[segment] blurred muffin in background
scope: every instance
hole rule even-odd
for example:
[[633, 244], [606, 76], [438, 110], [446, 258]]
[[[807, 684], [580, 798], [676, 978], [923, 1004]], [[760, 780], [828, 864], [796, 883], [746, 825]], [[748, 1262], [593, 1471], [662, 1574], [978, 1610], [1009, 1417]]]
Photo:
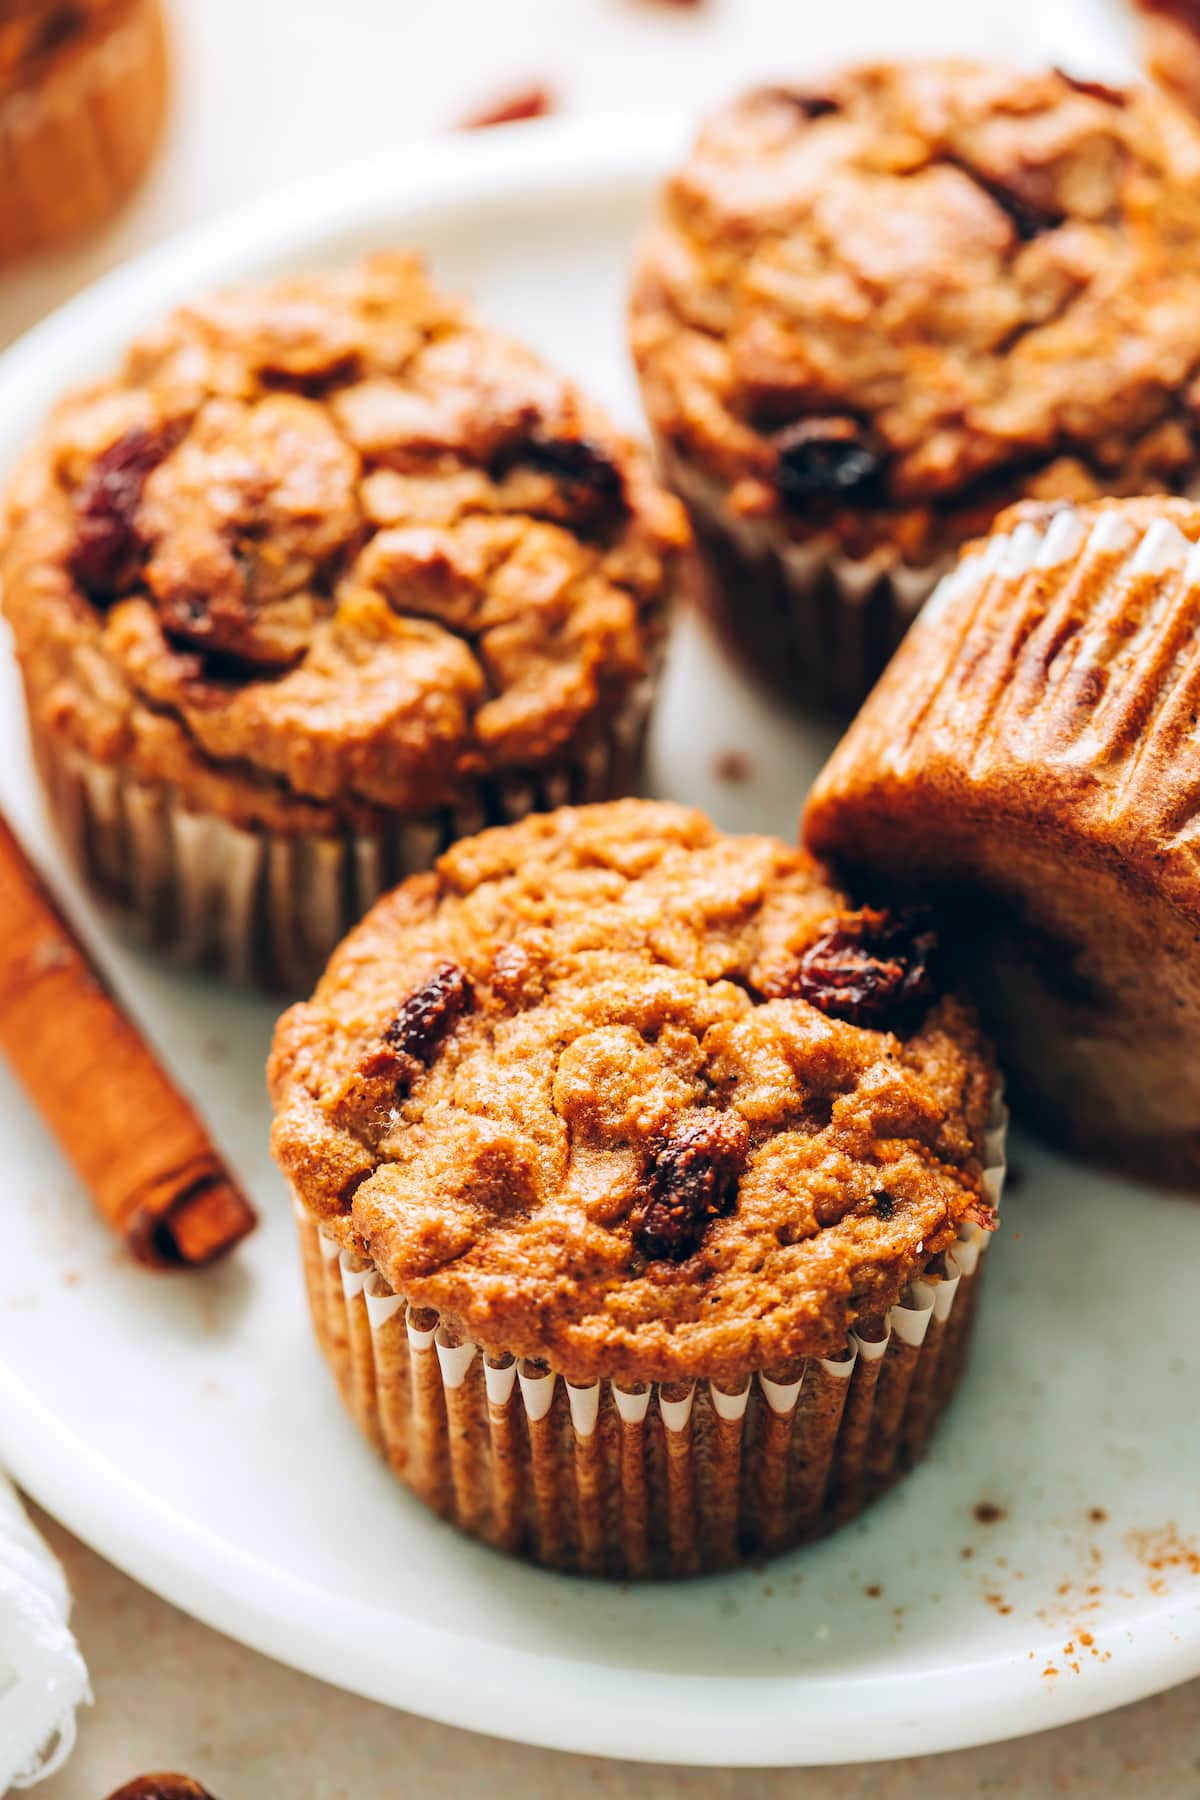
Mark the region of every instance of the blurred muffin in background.
[[573, 800], [606, 799], [636, 786], [648, 707], [674, 592], [689, 563], [684, 509], [652, 480], [648, 458], [566, 379], [431, 284], [416, 256], [383, 252], [340, 270], [242, 287], [184, 306], [131, 346], [119, 371], [59, 405], [10, 485], [0, 575], [25, 685], [34, 748], [58, 824], [86, 876], [144, 935], [192, 960], [285, 987], [311, 983], [341, 936], [382, 890], [479, 826]]
[[101, 224], [125, 201], [145, 172], [162, 131], [167, 87], [167, 65], [163, 19], [159, 0], [0, 0], [0, 264], [60, 243]]
[[1193, 111], [1200, 113], [1200, 3], [1196, 0], [1134, 0], [1143, 17], [1142, 52], [1147, 71], [1153, 79]]
[[1108, 493], [1189, 492], [1197, 485], [1200, 405], [1200, 133], [1190, 115], [1151, 90], [1125, 92], [1056, 72], [1033, 74], [953, 61], [855, 68], [808, 90], [778, 87], [749, 94], [707, 122], [686, 165], [669, 180], [634, 282], [631, 340], [666, 475], [688, 503], [709, 563], [709, 601], [728, 641], [785, 695], [851, 708], [862, 699], [942, 571], [1004, 505], [1025, 498], [1086, 501]]

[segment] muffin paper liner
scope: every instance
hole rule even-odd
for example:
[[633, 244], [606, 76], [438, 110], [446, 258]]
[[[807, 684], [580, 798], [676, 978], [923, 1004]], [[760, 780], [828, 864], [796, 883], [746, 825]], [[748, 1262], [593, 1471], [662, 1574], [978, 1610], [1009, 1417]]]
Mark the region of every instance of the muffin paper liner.
[[387, 819], [374, 831], [284, 833], [239, 826], [213, 813], [191, 810], [181, 794], [166, 786], [149, 785], [34, 728], [34, 751], [53, 816], [79, 869], [138, 937], [191, 963], [239, 980], [293, 992], [312, 987], [334, 947], [377, 898], [407, 875], [427, 869], [451, 842], [492, 824], [514, 822], [530, 813], [562, 805], [618, 798], [636, 790], [651, 694], [648, 683], [592, 743], [570, 759], [534, 775], [479, 784], [463, 804], [420, 819]]
[[0, 99], [0, 263], [56, 243], [100, 224], [122, 203], [143, 174], [159, 138], [163, 120], [167, 77], [165, 36], [160, 0], [130, 0], [107, 35], [76, 46], [68, 44], [37, 85], [17, 89]]
[[[414, 1307], [389, 1287], [370, 1261], [340, 1248], [294, 1197], [309, 1302], [318, 1340], [349, 1412], [403, 1482], [435, 1511], [494, 1546], [561, 1570], [614, 1577], [678, 1576], [712, 1571], [813, 1540], [856, 1514], [919, 1457], [961, 1374], [989, 1237], [978, 1225], [963, 1225], [957, 1244], [911, 1284], [879, 1330], [853, 1330], [841, 1355], [748, 1372], [740, 1382], [598, 1380], [588, 1386], [571, 1385], [547, 1364], [483, 1350], [458, 1336], [433, 1309]], [[998, 1207], [1004, 1183], [1007, 1112], [997, 1094], [987, 1135], [984, 1191]]]
[[873, 686], [917, 613], [955, 558], [950, 553], [927, 565], [904, 564], [890, 549], [857, 561], [841, 553], [831, 535], [797, 542], [770, 522], [734, 519], [726, 511], [721, 489], [659, 444], [659, 459], [665, 479], [687, 505], [702, 559], [701, 603], [727, 646], [789, 704], [806, 703], [843, 713], [855, 710]]

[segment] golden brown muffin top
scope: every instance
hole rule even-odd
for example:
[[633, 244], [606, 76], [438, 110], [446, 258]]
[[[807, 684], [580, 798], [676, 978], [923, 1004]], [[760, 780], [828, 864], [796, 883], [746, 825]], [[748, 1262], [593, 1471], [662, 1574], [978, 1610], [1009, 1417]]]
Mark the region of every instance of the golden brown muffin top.
[[732, 1376], [842, 1349], [856, 1317], [876, 1319], [971, 1217], [983, 1218], [980, 1153], [994, 1076], [970, 1013], [955, 999], [936, 997], [927, 966], [933, 946], [920, 920], [852, 910], [814, 862], [773, 838], [721, 836], [701, 815], [673, 805], [628, 801], [544, 815], [464, 841], [376, 906], [335, 955], [314, 996], [280, 1021], [270, 1067], [276, 1156], [306, 1206], [340, 1241], [370, 1256], [392, 1287], [490, 1349], [543, 1357], [571, 1379]]
[[642, 259], [634, 297], [633, 340], [652, 422], [675, 452], [719, 485], [738, 514], [781, 520], [800, 535], [831, 526], [857, 549], [881, 533], [920, 555], [940, 529], [953, 539], [983, 528], [999, 505], [1023, 495], [1087, 499], [1111, 491], [1181, 490], [1195, 473], [1200, 386], [1200, 130], [1183, 111], [1152, 91], [1120, 91], [1053, 72], [1030, 74], [958, 61], [853, 68], [808, 91], [777, 88], [749, 94], [705, 124], [689, 160], [665, 187], [660, 220]]
[[453, 801], [473, 778], [538, 769], [597, 732], [644, 673], [660, 628], [666, 585], [686, 535], [676, 503], [653, 485], [645, 458], [562, 378], [430, 286], [417, 259], [380, 254], [342, 271], [234, 290], [182, 309], [131, 348], [118, 375], [64, 401], [13, 482], [0, 573], [28, 684], [44, 725], [67, 733], [91, 754], [176, 783], [216, 809], [269, 817], [282, 806], [378, 807], [425, 814]]

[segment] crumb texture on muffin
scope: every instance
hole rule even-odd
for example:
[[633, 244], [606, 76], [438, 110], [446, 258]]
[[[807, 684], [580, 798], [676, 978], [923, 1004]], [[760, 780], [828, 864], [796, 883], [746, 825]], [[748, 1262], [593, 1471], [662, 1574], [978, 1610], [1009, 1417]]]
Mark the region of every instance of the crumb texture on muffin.
[[66, 400], [13, 480], [0, 574], [36, 721], [93, 757], [183, 789], [197, 803], [247, 822], [320, 824], [333, 808], [430, 813], [456, 799], [472, 778], [535, 770], [604, 726], [647, 671], [660, 630], [669, 568], [687, 536], [676, 504], [653, 485], [645, 460], [563, 379], [432, 288], [415, 258], [386, 253], [342, 271], [227, 292], [183, 308], [132, 346], [118, 375]]
[[856, 556], [884, 536], [914, 562], [982, 527], [1004, 499], [1183, 490], [1195, 475], [1200, 326], [1200, 136], [1185, 112], [1152, 91], [1119, 91], [1053, 71], [1035, 75], [957, 61], [852, 68], [809, 92], [778, 87], [750, 93], [706, 124], [688, 162], [670, 181], [636, 280], [632, 333], [650, 418], [671, 454], [723, 490], [736, 515], [780, 520], [799, 536], [832, 527]]
[[916, 625], [814, 788], [806, 816], [807, 843], [853, 875], [896, 892], [911, 884], [941, 899], [944, 924], [992, 1029], [1020, 1100], [1057, 1139], [1142, 1174], [1194, 1187], [1200, 1180], [1200, 1083], [1192, 1050], [1200, 1023], [1200, 861], [1196, 849], [1200, 802], [1200, 504], [1153, 496], [1075, 508], [1025, 502], [1001, 515], [993, 535], [970, 548]]
[[981, 1154], [994, 1072], [968, 1008], [928, 990], [919, 966], [928, 949], [876, 914], [856, 912], [804, 855], [768, 838], [722, 836], [699, 815], [672, 805], [633, 801], [548, 814], [462, 842], [379, 904], [336, 954], [313, 999], [284, 1015], [271, 1059], [276, 1155], [306, 1208], [345, 1246], [369, 1257], [395, 1291], [438, 1312], [483, 1346], [547, 1359], [570, 1379], [742, 1375], [805, 1355], [839, 1354], [857, 1317], [877, 1320], [971, 1217], [982, 1217]]

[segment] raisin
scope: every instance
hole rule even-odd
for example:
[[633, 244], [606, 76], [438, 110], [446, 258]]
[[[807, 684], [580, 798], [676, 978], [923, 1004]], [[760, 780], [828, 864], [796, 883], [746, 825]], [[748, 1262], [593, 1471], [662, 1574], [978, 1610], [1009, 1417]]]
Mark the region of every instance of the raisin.
[[555, 99], [548, 88], [542, 85], [532, 85], [511, 93], [500, 100], [467, 116], [460, 125], [460, 129], [469, 130], [484, 129], [504, 124], [524, 121], [546, 116], [557, 110]]
[[1019, 239], [1026, 242], [1063, 224], [1066, 216], [1063, 212], [1048, 207], [1010, 183], [988, 176], [972, 165], [950, 157], [950, 162], [987, 194], [990, 199], [1010, 220]]
[[448, 961], [437, 966], [425, 981], [408, 996], [383, 1033], [383, 1042], [401, 1064], [413, 1063], [427, 1065], [456, 1022], [474, 1001], [472, 985], [464, 970], [456, 964]]
[[626, 497], [621, 471], [603, 446], [586, 437], [562, 437], [535, 431], [506, 448], [493, 464], [492, 475], [499, 480], [517, 465], [531, 468], [554, 479], [560, 484], [568, 510], [585, 518], [598, 518], [624, 509]]
[[963, 1220], [977, 1224], [986, 1232], [994, 1232], [998, 1226], [998, 1213], [996, 1208], [988, 1202], [980, 1198], [975, 1198], [968, 1205], [963, 1214]]
[[889, 1193], [881, 1190], [876, 1192], [872, 1197], [876, 1216], [883, 1220], [887, 1220], [893, 1217], [895, 1212], [895, 1201]]
[[137, 580], [144, 547], [136, 527], [136, 516], [146, 479], [172, 448], [173, 436], [164, 430], [136, 427], [126, 432], [98, 456], [75, 496], [75, 542], [69, 558], [70, 572], [81, 588], [95, 599], [110, 599]]
[[1056, 67], [1053, 72], [1070, 87], [1081, 94], [1117, 108], [1125, 108], [1128, 98], [1126, 91], [1097, 80], [1076, 77], [1060, 67]]
[[985, 180], [980, 183], [985, 187], [995, 204], [1010, 218], [1019, 239], [1026, 242], [1063, 224], [1066, 214], [1042, 206], [1007, 185]]
[[328, 1104], [335, 1123], [370, 1143], [377, 1142], [393, 1125], [399, 1100], [406, 1094], [475, 997], [470, 979], [458, 965], [447, 961], [435, 967], [428, 978], [407, 997], [376, 1043], [364, 1052], [339, 1085]]
[[831, 1017], [878, 1030], [899, 1021], [934, 993], [929, 964], [937, 949], [937, 938], [926, 912], [916, 910], [900, 915], [867, 909], [845, 916], [807, 949], [786, 985], [786, 992], [803, 999]]
[[212, 1796], [200, 1784], [189, 1777], [175, 1773], [159, 1773], [140, 1776], [125, 1784], [109, 1796], [109, 1800], [212, 1800]]
[[684, 1260], [696, 1250], [710, 1221], [732, 1209], [748, 1147], [748, 1129], [738, 1114], [701, 1108], [675, 1125], [652, 1142], [644, 1177], [646, 1199], [634, 1227], [635, 1246], [649, 1259]]
[[534, 1003], [541, 998], [544, 991], [544, 978], [522, 945], [514, 942], [499, 945], [493, 954], [489, 982], [497, 998], [515, 1010]]
[[816, 92], [792, 88], [785, 85], [778, 85], [760, 89], [760, 96], [764, 99], [784, 104], [793, 108], [806, 120], [815, 120], [841, 112], [841, 104], [832, 97]]
[[861, 427], [852, 419], [835, 417], [804, 419], [778, 433], [773, 440], [776, 452], [776, 487], [785, 503], [798, 507], [820, 498], [869, 498], [877, 489], [883, 469], [883, 459], [864, 438]]

